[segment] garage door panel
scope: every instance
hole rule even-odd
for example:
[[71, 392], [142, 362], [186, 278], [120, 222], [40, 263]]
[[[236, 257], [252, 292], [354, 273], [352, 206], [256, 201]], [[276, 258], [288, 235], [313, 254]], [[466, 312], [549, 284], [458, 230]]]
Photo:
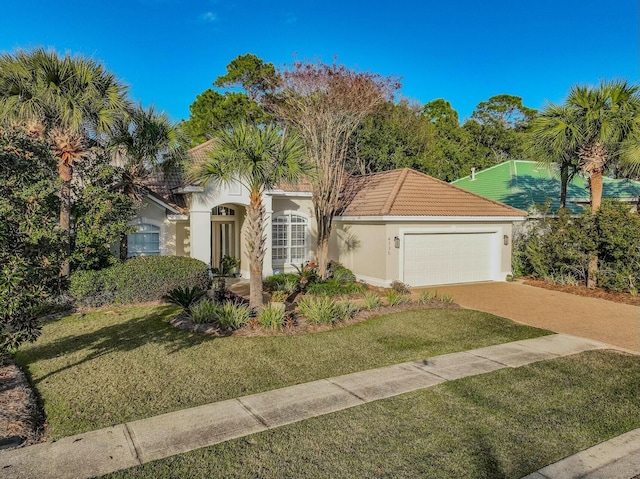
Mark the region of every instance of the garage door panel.
[[403, 281], [413, 286], [420, 286], [484, 281], [493, 279], [493, 266], [495, 259], [493, 254], [496, 237], [496, 233], [461, 233], [457, 234], [404, 234], [404, 276]]

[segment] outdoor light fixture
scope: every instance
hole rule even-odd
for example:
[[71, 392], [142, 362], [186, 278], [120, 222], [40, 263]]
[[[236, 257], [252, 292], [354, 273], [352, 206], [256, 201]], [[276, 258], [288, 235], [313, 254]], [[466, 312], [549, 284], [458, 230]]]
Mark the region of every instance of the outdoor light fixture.
[[509, 244], [509, 237], [508, 235], [504, 235], [503, 238], [503, 242], [505, 246]]
[[394, 245], [396, 249], [399, 249], [400, 247], [400, 238], [397, 236], [395, 236], [394, 239]]

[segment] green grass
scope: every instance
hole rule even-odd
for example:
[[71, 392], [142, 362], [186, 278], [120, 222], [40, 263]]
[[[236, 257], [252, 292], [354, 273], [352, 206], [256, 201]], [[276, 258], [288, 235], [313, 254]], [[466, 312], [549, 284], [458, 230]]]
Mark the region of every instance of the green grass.
[[74, 315], [46, 324], [39, 341], [22, 347], [17, 356], [18, 362], [27, 368], [43, 400], [49, 425], [47, 436], [55, 438], [168, 412], [290, 385], [411, 360], [544, 335], [546, 331], [521, 325], [486, 313], [459, 309], [444, 310], [426, 309], [383, 316], [350, 326], [316, 334], [273, 337], [215, 337], [192, 334], [172, 328], [167, 322], [179, 309], [174, 306], [138, 306], [112, 310], [117, 314], [97, 312], [81, 317]]
[[637, 400], [637, 392], [640, 388], [640, 370], [637, 357], [609, 351], [594, 351], [450, 382], [436, 387], [372, 403], [154, 462], [107, 476], [111, 478], [197, 478], [223, 477], [246, 478], [413, 478], [417, 477], [436, 478], [518, 479], [546, 465], [605, 440], [640, 426], [640, 404]]

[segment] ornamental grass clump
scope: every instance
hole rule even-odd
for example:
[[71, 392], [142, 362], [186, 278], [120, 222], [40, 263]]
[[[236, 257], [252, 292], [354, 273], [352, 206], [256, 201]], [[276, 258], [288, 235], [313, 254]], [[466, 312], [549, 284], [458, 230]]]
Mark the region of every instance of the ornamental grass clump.
[[282, 328], [286, 322], [286, 317], [285, 312], [282, 308], [269, 304], [267, 304], [260, 312], [257, 318], [258, 322], [262, 328], [274, 330]]
[[249, 306], [245, 304], [242, 304], [229, 301], [224, 303], [220, 306], [217, 321], [217, 323], [221, 329], [228, 331], [232, 331], [240, 328], [248, 324], [251, 314], [251, 310]]
[[392, 291], [387, 292], [386, 297], [387, 303], [388, 301], [389, 306], [395, 306], [403, 304], [410, 302], [411, 298], [408, 294], [402, 294], [394, 290], [390, 290]]
[[313, 297], [311, 296], [305, 296], [298, 304], [298, 311], [310, 322], [316, 324], [332, 324], [335, 320], [334, 302], [330, 297], [326, 296]]
[[364, 295], [363, 299], [364, 307], [368, 310], [372, 310], [377, 308], [381, 306], [381, 299], [375, 292], [369, 292]]
[[336, 316], [342, 321], [347, 321], [351, 319], [358, 313], [360, 309], [354, 302], [350, 301], [343, 301], [341, 302], [334, 303], [334, 308]]
[[418, 300], [418, 304], [419, 303], [424, 305], [432, 303], [433, 301], [437, 299], [437, 293], [435, 292], [428, 291], [424, 291], [419, 294]]
[[190, 309], [190, 318], [193, 323], [200, 324], [215, 323], [217, 320], [221, 306], [217, 303], [211, 300], [207, 300], [205, 299], [192, 306]]

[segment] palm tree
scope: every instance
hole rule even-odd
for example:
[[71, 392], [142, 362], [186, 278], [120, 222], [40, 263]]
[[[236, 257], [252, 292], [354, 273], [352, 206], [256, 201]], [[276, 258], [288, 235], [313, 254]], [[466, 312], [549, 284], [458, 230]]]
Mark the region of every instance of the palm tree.
[[[179, 129], [171, 123], [166, 114], [156, 112], [153, 106], [146, 109], [139, 105], [128, 112], [127, 116], [117, 121], [112, 134], [109, 145], [117, 165], [123, 168], [122, 180], [120, 187], [123, 193], [130, 197], [136, 204], [142, 200], [145, 184], [151, 174], [168, 174], [180, 172], [186, 158], [186, 151], [181, 145]], [[126, 259], [128, 252], [128, 234], [121, 234], [120, 243], [120, 259]]]
[[[574, 86], [562, 108], [550, 104], [543, 113], [539, 124], [534, 123], [534, 132], [546, 139], [542, 144], [551, 145], [554, 150], [578, 159], [577, 164], [581, 171], [589, 179], [591, 211], [594, 215], [600, 207], [602, 198], [602, 179], [604, 172], [618, 163], [630, 170], [640, 168], [640, 151], [627, 145], [638, 144], [640, 136], [640, 97], [638, 86], [630, 85], [625, 81], [602, 81], [598, 87], [582, 86]], [[596, 286], [598, 263], [597, 251], [591, 251], [587, 279], [587, 286], [592, 288]], [[554, 109], [562, 109], [556, 116]]]
[[[110, 73], [94, 60], [83, 57], [60, 56], [55, 52], [40, 48], [29, 52], [25, 51], [0, 56], [0, 121], [17, 123], [40, 124], [41, 128], [31, 128], [32, 131], [42, 131], [49, 143], [58, 163], [58, 172], [61, 180], [60, 195], [60, 227], [66, 234], [62, 249], [66, 255], [70, 255], [71, 215], [71, 189], [75, 166], [90, 154], [91, 145], [101, 141], [122, 114], [127, 104], [125, 87]], [[69, 261], [64, 261], [61, 270], [61, 277], [69, 276]]]
[[532, 122], [528, 148], [539, 162], [549, 167], [553, 164], [559, 167], [561, 180], [560, 203], [561, 208], [566, 208], [567, 186], [578, 170], [578, 163], [573, 142], [575, 130], [572, 124], [571, 111], [567, 106], [549, 104]]
[[262, 306], [262, 282], [263, 260], [266, 252], [265, 221], [265, 207], [262, 200], [263, 193], [283, 180], [294, 183], [310, 170], [304, 158], [304, 145], [297, 136], [286, 134], [273, 124], [262, 127], [241, 123], [230, 129], [219, 131], [214, 138], [214, 147], [207, 160], [193, 168], [192, 178], [206, 183], [212, 180], [224, 183], [239, 181], [249, 192], [250, 203], [247, 207], [247, 226], [245, 234], [245, 242], [250, 263], [250, 306], [255, 309]]

